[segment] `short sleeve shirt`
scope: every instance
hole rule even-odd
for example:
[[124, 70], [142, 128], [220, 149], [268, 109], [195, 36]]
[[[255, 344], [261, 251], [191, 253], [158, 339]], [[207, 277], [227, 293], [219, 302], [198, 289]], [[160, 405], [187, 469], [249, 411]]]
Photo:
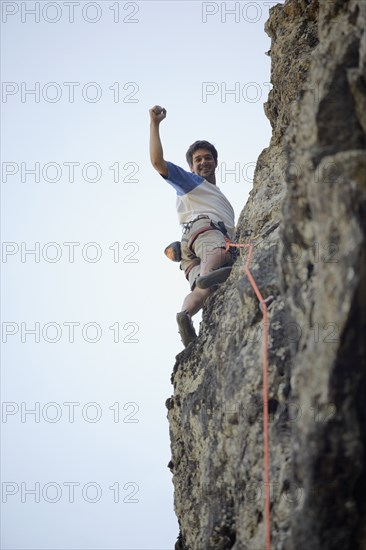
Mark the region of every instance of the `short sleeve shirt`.
[[214, 222], [223, 221], [230, 235], [233, 234], [235, 225], [235, 216], [234, 211], [229, 201], [217, 186], [209, 182], [204, 178], [196, 174], [189, 172], [174, 164], [168, 161], [168, 177], [162, 176], [176, 191], [177, 195], [176, 205], [178, 214], [179, 223], [182, 224], [191, 221], [200, 215], [208, 215]]

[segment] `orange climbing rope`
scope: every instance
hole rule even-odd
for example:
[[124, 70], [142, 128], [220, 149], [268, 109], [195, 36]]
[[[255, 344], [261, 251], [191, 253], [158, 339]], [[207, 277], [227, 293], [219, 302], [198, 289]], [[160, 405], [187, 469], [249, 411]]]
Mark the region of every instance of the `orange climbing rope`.
[[253, 244], [246, 244], [232, 243], [226, 238], [227, 245], [225, 250], [228, 251], [230, 247], [247, 248], [248, 252], [244, 268], [245, 272], [256, 295], [261, 305], [261, 309], [263, 314], [263, 420], [264, 442], [264, 469], [265, 517], [265, 536], [266, 550], [270, 550], [271, 545], [270, 532], [270, 496], [269, 473], [269, 448], [268, 425], [268, 312], [266, 304], [249, 269], [253, 248]]

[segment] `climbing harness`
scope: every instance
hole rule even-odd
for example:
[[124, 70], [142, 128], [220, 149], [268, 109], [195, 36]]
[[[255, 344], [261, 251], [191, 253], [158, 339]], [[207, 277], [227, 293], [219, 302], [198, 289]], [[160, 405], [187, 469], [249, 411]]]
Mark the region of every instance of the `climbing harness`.
[[[268, 425], [268, 310], [266, 302], [263, 298], [253, 277], [249, 268], [254, 245], [249, 243], [247, 244], [233, 243], [226, 237], [226, 252], [232, 247], [241, 248], [246, 248], [248, 252], [244, 268], [244, 270], [255, 293], [259, 301], [261, 310], [263, 315], [263, 421], [264, 443], [264, 486], [265, 502], [264, 506], [265, 526], [265, 549], [270, 550], [271, 545], [270, 532], [270, 497], [269, 474], [269, 448]], [[250, 238], [252, 240], [257, 239], [258, 236]]]
[[[208, 219], [209, 221], [207, 225], [199, 229], [192, 234], [187, 242], [187, 246], [193, 255], [195, 257], [193, 246], [199, 235], [211, 230], [218, 230], [223, 233], [226, 241], [228, 233], [225, 225], [223, 221], [214, 222], [208, 215], [199, 215], [193, 220], [183, 224], [183, 234], [187, 234], [191, 229], [195, 222], [202, 219]], [[171, 260], [175, 262], [179, 262], [182, 260], [181, 247], [181, 241], [174, 241], [167, 246], [164, 250], [164, 254]], [[187, 279], [191, 269], [200, 263], [200, 259], [194, 258], [191, 263], [185, 271], [185, 275]]]
[[226, 239], [227, 231], [224, 222], [220, 221], [216, 223], [207, 216], [201, 216], [189, 223], [191, 224], [190, 228], [196, 220], [205, 218], [209, 219], [209, 225], [202, 227], [196, 231], [191, 235], [187, 245], [191, 252], [194, 254], [193, 246], [198, 236], [208, 231], [214, 230], [218, 230], [223, 233], [223, 234]]
[[194, 219], [189, 222], [185, 223], [182, 224], [183, 230], [183, 234], [187, 234], [190, 230], [192, 226], [197, 220], [202, 219], [210, 219], [209, 216], [205, 215], [199, 215]]

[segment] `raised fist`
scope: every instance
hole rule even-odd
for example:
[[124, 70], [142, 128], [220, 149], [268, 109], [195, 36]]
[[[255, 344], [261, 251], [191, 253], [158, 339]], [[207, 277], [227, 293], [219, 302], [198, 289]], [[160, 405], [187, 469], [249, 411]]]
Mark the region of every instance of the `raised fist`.
[[157, 122], [161, 122], [166, 116], [167, 112], [166, 109], [158, 105], [156, 105], [149, 110], [151, 121]]

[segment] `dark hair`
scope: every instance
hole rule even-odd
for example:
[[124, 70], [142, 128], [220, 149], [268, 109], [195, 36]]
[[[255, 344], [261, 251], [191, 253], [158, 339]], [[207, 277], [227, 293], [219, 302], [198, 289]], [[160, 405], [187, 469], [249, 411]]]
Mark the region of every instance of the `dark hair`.
[[193, 153], [199, 149], [205, 149], [209, 151], [212, 155], [216, 163], [218, 158], [218, 153], [216, 149], [212, 144], [207, 141], [203, 140], [199, 140], [195, 142], [189, 147], [189, 148], [186, 154], [186, 159], [190, 167], [193, 165]]

